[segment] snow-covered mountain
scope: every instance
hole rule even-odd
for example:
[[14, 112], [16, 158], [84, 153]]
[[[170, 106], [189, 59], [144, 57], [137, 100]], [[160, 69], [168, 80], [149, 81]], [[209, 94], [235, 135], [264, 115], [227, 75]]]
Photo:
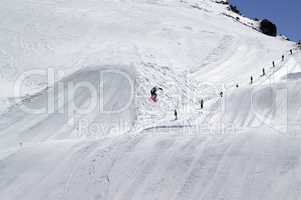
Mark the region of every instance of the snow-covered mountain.
[[[258, 22], [229, 11], [224, 3], [208, 0], [60, 0], [2, 0], [0, 8], [0, 77], [1, 99], [0, 132], [0, 200], [24, 199], [33, 200], [47, 199], [52, 200], [151, 199], [184, 199], [224, 200], [243, 199], [288, 199], [295, 200], [301, 197], [301, 149], [300, 128], [301, 118], [301, 47], [280, 37], [271, 37], [258, 32]], [[150, 102], [150, 90], [155, 86], [163, 88], [158, 94], [158, 102]], [[178, 120], [174, 120], [174, 109], [178, 112]], [[200, 109], [200, 101], [204, 99], [204, 109]], [[254, 84], [249, 84], [252, 75]]]

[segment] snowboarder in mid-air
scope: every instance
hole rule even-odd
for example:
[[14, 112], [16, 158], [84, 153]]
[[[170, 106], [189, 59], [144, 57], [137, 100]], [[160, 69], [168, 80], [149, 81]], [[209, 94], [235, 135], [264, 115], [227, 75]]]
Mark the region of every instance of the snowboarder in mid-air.
[[151, 94], [151, 99], [153, 102], [157, 102], [157, 91], [159, 90], [163, 91], [163, 89], [159, 87], [153, 87], [150, 92]]

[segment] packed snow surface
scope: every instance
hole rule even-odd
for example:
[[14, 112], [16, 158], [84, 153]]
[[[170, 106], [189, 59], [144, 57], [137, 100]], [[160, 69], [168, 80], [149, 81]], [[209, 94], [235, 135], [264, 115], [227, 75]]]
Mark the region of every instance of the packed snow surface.
[[[0, 200], [7, 200], [118, 200], [155, 200], [243, 200], [295, 200], [301, 198], [301, 139], [299, 135], [301, 130], [301, 48], [281, 37], [269, 37], [257, 31], [258, 22], [236, 14], [227, 9], [227, 5], [209, 0], [70, 0], [2, 0], [0, 8], [0, 102]], [[155, 86], [162, 87], [163, 91], [158, 92], [158, 102], [149, 101], [150, 90]], [[174, 120], [174, 110], [178, 111], [178, 120]], [[200, 101], [204, 99], [204, 109], [200, 109]], [[249, 83], [252, 75], [254, 84]]]

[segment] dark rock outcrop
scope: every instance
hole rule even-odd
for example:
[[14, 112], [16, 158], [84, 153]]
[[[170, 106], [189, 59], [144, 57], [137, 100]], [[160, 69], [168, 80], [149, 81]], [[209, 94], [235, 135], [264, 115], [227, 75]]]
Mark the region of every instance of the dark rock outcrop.
[[276, 35], [277, 37], [277, 26], [273, 23], [270, 21], [266, 19], [265, 19], [261, 21], [260, 24], [260, 31], [265, 34], [271, 36], [275, 37]]
[[230, 10], [233, 12], [238, 14], [241, 15], [241, 13], [237, 7], [237, 6], [230, 4], [228, 8]]

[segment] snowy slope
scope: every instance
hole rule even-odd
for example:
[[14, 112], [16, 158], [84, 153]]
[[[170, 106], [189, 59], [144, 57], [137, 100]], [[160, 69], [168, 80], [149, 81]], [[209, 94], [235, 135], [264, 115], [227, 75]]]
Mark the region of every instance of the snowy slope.
[[299, 159], [300, 153], [300, 139], [281, 137], [268, 129], [253, 130], [232, 136], [181, 136], [170, 133], [142, 134], [135, 136], [126, 136], [94, 142], [83, 142], [75, 144], [69, 143], [49, 143], [32, 147], [26, 147], [2, 159], [1, 171], [5, 174], [4, 179], [1, 184], [1, 194], [4, 199], [139, 199], [236, 199], [298, 199], [300, 195], [299, 185], [300, 175]]
[[[2, 147], [19, 145], [19, 143], [24, 143], [39, 142], [47, 140], [65, 139], [72, 138], [96, 138], [100, 136], [114, 135], [120, 132], [125, 132], [130, 130], [136, 117], [135, 110], [135, 103], [131, 93], [136, 88], [125, 77], [118, 74], [123, 72], [132, 80], [135, 75], [132, 69], [127, 66], [97, 66], [81, 70], [65, 78], [39, 93], [33, 96], [29, 96], [20, 103], [10, 107], [9, 111], [1, 115], [1, 135], [2, 139], [0, 143]], [[88, 128], [97, 124], [98, 128]], [[72, 88], [78, 87], [78, 89], [71, 89], [70, 84], [73, 84]]]
[[[0, 139], [0, 195], [2, 200], [26, 199], [30, 200], [83, 199], [138, 199], [184, 199], [232, 199], [290, 199], [294, 200], [300, 198], [300, 132], [301, 112], [300, 108], [301, 52], [293, 42], [266, 36], [255, 30], [257, 23], [240, 15], [240, 20], [236, 20], [237, 15], [227, 10], [225, 5], [209, 0], [101, 0], [73, 1], [2, 0], [0, 8], [0, 46], [0, 86], [1, 92]], [[149, 90], [156, 85], [162, 87], [158, 103], [149, 102]], [[40, 76], [30, 76], [25, 83], [21, 82], [21, 93], [15, 94], [15, 85], [28, 72], [39, 72]], [[69, 86], [85, 83], [69, 96]], [[48, 108], [42, 113], [33, 113], [23, 108], [38, 109]], [[205, 110], [200, 110], [200, 99], [205, 99]], [[179, 120], [174, 121], [173, 110], [179, 111]], [[263, 67], [268, 74], [264, 77], [260, 77]], [[250, 76], [254, 76], [254, 85], [249, 84]], [[93, 93], [88, 89], [88, 85], [97, 90]], [[224, 91], [224, 98], [219, 97], [219, 91]], [[48, 79], [52, 71], [57, 77]], [[294, 47], [293, 56], [287, 51]], [[285, 54], [285, 60], [281, 61], [281, 54]], [[272, 61], [276, 62], [276, 67], [272, 68]]]

